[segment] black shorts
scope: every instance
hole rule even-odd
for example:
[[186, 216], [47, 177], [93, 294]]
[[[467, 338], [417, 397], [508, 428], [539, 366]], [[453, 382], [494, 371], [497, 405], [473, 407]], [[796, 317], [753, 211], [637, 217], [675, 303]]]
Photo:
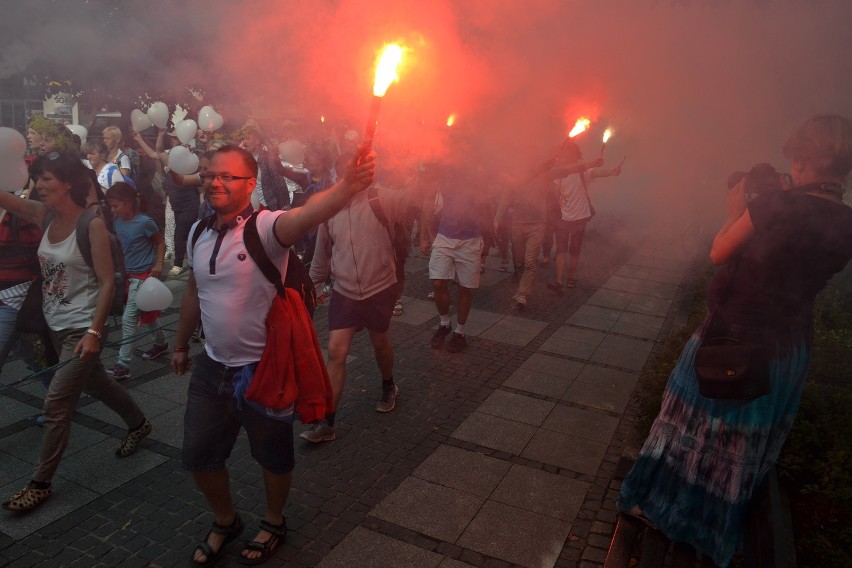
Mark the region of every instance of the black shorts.
[[353, 300], [341, 294], [335, 290], [332, 293], [329, 306], [329, 331], [355, 327], [358, 332], [364, 328], [380, 333], [388, 330], [393, 310], [396, 300], [396, 285], [392, 285], [382, 291], [362, 300]]
[[557, 253], [562, 253], [567, 252], [572, 255], [579, 255], [581, 250], [585, 229], [591, 217], [572, 221], [560, 220], [556, 226], [556, 249]]

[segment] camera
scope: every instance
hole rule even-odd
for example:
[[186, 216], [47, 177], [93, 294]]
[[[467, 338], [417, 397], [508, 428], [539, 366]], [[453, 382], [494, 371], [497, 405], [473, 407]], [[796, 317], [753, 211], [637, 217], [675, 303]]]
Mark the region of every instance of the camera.
[[747, 172], [735, 172], [730, 175], [728, 179], [728, 189], [732, 188], [743, 179], [745, 179], [745, 184], [744, 193], [755, 196], [776, 191], [782, 190], [783, 186], [782, 182], [783, 174], [775, 170], [773, 166], [767, 163], [759, 163], [754, 166]]

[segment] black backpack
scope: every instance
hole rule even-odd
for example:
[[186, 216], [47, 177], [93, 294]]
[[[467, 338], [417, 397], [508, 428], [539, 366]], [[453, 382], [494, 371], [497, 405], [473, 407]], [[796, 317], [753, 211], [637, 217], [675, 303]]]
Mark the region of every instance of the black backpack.
[[[307, 270], [293, 249], [289, 248], [286, 274], [282, 280], [281, 273], [269, 258], [264, 248], [257, 229], [257, 218], [258, 212], [253, 212], [247, 221], [244, 233], [244, 242], [249, 255], [267, 279], [274, 284], [279, 295], [285, 296], [284, 288], [294, 289], [302, 299], [312, 318], [316, 305], [316, 295], [313, 283]], [[211, 226], [215, 216], [210, 216], [197, 223], [191, 238], [191, 244], [194, 249], [196, 243], [205, 229]]]
[[[125, 305], [127, 301], [127, 284], [126, 269], [123, 251], [116, 235], [108, 228], [108, 236], [111, 256], [113, 261], [114, 279], [115, 290], [109, 315], [119, 317], [123, 315]], [[89, 223], [98, 215], [93, 211], [87, 208], [77, 220], [76, 229], [77, 244], [84, 260], [89, 267], [94, 269], [89, 234]], [[52, 213], [49, 209], [44, 222], [44, 229], [46, 231], [52, 217]]]

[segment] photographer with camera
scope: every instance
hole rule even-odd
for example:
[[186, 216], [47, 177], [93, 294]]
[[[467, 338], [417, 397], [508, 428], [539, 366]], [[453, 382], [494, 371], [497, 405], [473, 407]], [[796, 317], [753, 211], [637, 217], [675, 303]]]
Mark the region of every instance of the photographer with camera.
[[[783, 150], [792, 167], [788, 177], [761, 163], [735, 182], [727, 197], [728, 219], [714, 239], [710, 259], [721, 267], [708, 285], [708, 316], [687, 344], [669, 378], [659, 414], [633, 468], [622, 484], [618, 504], [621, 510], [653, 524], [671, 540], [688, 544], [719, 566], [728, 566], [740, 542], [744, 515], [755, 492], [773, 466], [793, 424], [807, 374], [812, 348], [814, 298], [835, 272], [842, 271], [852, 256], [852, 210], [842, 200], [846, 179], [852, 169], [852, 121], [837, 115], [813, 115], [789, 137]], [[742, 368], [724, 373], [728, 383], [750, 388], [722, 394], [708, 391], [705, 368], [717, 369], [716, 361], [702, 359], [701, 376], [697, 373], [696, 355], [714, 340], [730, 338], [756, 355]], [[755, 379], [759, 391], [739, 379], [740, 375]]]

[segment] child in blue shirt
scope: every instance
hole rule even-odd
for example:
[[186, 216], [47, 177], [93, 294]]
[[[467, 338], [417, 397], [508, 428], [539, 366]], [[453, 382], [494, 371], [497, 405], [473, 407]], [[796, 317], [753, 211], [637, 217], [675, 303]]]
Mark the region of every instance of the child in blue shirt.
[[120, 182], [113, 185], [108, 194], [108, 201], [114, 217], [115, 233], [122, 247], [127, 275], [128, 289], [127, 301], [122, 320], [123, 337], [117, 364], [106, 372], [117, 380], [130, 378], [129, 364], [132, 358], [134, 341], [132, 339], [140, 323], [154, 328], [154, 345], [142, 354], [143, 359], [154, 359], [169, 352], [157, 315], [158, 313], [140, 312], [136, 305], [136, 294], [142, 282], [149, 277], [159, 278], [162, 270], [166, 247], [164, 239], [152, 217], [140, 213], [140, 209], [144, 209], [140, 195], [128, 184]]

